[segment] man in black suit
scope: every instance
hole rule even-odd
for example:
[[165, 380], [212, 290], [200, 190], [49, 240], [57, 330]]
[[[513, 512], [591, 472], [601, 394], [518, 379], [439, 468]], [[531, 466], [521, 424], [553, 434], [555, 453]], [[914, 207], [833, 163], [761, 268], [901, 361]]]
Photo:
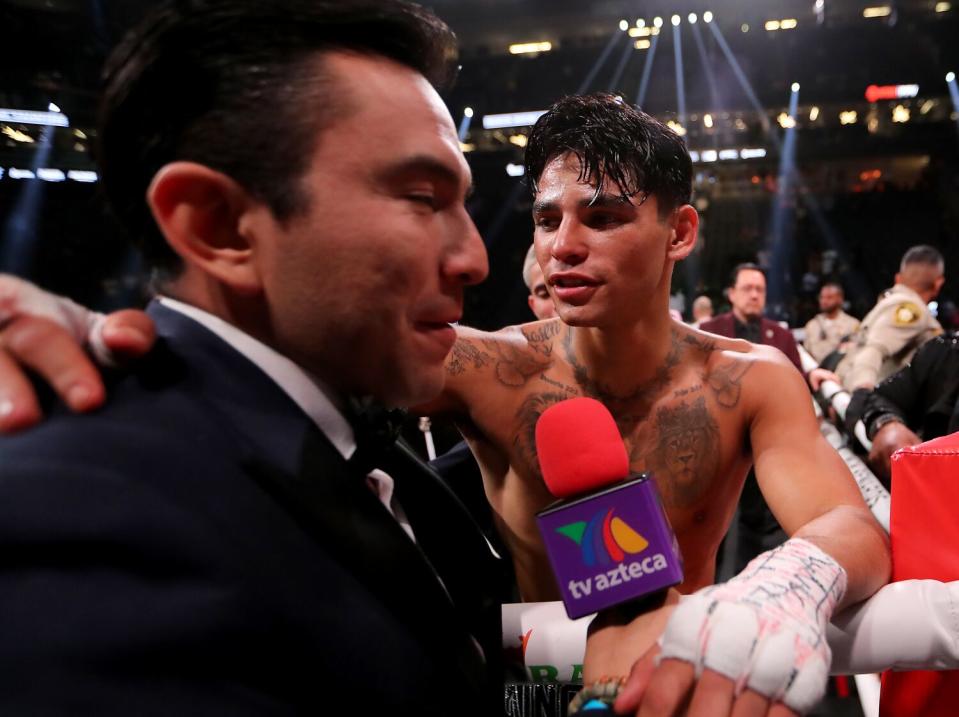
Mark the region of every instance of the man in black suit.
[[410, 405], [439, 393], [465, 286], [483, 279], [487, 269], [484, 247], [463, 205], [471, 181], [452, 120], [435, 90], [449, 75], [455, 47], [451, 32], [434, 15], [398, 0], [186, 0], [164, 3], [119, 45], [108, 63], [99, 132], [101, 179], [115, 211], [155, 268], [159, 297], [149, 310], [160, 338], [146, 361], [110, 378], [110, 403], [93, 417], [78, 418], [61, 405], [39, 429], [0, 441], [0, 711], [4, 714], [272, 715], [313, 714], [494, 714], [499, 607], [485, 586], [495, 584], [496, 561], [468, 516], [422, 464], [388, 441], [390, 430], [375, 405]]

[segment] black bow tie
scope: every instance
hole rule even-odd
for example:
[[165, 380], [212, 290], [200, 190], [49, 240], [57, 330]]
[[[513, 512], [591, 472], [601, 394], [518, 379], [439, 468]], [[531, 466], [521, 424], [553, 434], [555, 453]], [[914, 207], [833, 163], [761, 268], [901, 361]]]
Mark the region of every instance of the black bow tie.
[[349, 460], [350, 468], [365, 476], [382, 461], [392, 449], [399, 436], [406, 412], [400, 409], [389, 409], [367, 398], [363, 399], [350, 398], [347, 409], [347, 417], [354, 431], [357, 448]]

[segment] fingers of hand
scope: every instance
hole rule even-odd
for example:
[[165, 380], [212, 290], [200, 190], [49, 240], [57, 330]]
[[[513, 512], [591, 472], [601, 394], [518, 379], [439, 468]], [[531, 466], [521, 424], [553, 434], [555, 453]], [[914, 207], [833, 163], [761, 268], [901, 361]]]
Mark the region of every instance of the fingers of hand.
[[[5, 366], [5, 381], [17, 381], [17, 375], [23, 383], [18, 383], [18, 399], [25, 408], [32, 399], [35, 406], [35, 396], [25, 377], [25, 368], [37, 373], [47, 382], [73, 411], [89, 410], [101, 404], [104, 397], [104, 389], [99, 375], [88, 357], [68, 330], [51, 320], [27, 316], [21, 316], [10, 321], [0, 333], [0, 347], [9, 359]], [[24, 383], [29, 391], [22, 391]]]
[[674, 659], [665, 659], [656, 668], [642, 697], [638, 717], [671, 717], [687, 701], [688, 695], [696, 679], [695, 669], [688, 662]]
[[26, 428], [37, 422], [41, 415], [40, 409], [35, 396], [33, 388], [27, 379], [21, 367], [4, 351], [0, 350], [0, 432], [6, 433]]
[[687, 715], [691, 717], [714, 717], [718, 715], [726, 716], [730, 714], [735, 698], [735, 686], [732, 680], [708, 669], [703, 672], [696, 685]]
[[731, 713], [731, 717], [766, 717], [767, 713], [770, 709], [770, 700], [765, 696], [750, 690], [745, 690], [737, 697]]
[[655, 670], [659, 653], [659, 647], [655, 644], [638, 660], [634, 664], [627, 679], [614, 704], [615, 713], [626, 714], [635, 712]]
[[148, 315], [139, 310], [124, 310], [105, 316], [99, 315], [91, 326], [89, 334], [89, 347], [101, 365], [115, 365], [118, 361], [143, 355], [151, 348], [155, 340], [155, 326]]

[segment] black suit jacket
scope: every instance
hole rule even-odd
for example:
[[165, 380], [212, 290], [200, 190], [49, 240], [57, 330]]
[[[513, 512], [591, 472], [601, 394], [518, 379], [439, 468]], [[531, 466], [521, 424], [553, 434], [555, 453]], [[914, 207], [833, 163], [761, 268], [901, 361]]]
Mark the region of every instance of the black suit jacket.
[[185, 715], [414, 714], [491, 714], [503, 708], [499, 680], [499, 606], [484, 586], [495, 584], [496, 560], [465, 510], [425, 466], [400, 446], [386, 464], [419, 541], [415, 545], [315, 425], [263, 372], [206, 329], [177, 313], [156, 304], [150, 308], [160, 336], [156, 349], [130, 373], [112, 379], [107, 406], [92, 416], [74, 416], [57, 406], [41, 428], [0, 440], [0, 714]]

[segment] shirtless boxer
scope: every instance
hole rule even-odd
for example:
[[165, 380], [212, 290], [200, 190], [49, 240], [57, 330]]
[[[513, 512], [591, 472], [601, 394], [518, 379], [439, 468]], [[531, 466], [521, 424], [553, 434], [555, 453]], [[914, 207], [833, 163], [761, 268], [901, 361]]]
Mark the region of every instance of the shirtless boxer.
[[[447, 363], [447, 385], [441, 398], [427, 408], [454, 416], [482, 467], [486, 492], [514, 559], [521, 593], [526, 600], [555, 600], [557, 593], [533, 515], [552, 501], [539, 476], [533, 434], [536, 419], [548, 405], [577, 395], [596, 397], [610, 409], [628, 447], [633, 471], [653, 471], [685, 559], [685, 579], [678, 591], [687, 595], [712, 585], [716, 550], [728, 526], [748, 468], [754, 464], [759, 485], [778, 520], [792, 537], [792, 548], [769, 561], [790, 592], [794, 573], [810, 565], [827, 566], [830, 581], [820, 598], [833, 609], [862, 600], [886, 583], [890, 559], [884, 534], [867, 509], [843, 461], [819, 434], [804, 380], [779, 351], [701, 332], [668, 318], [668, 301], [672, 267], [694, 249], [699, 217], [690, 205], [691, 165], [684, 143], [658, 122], [609, 96], [564, 98], [537, 122], [527, 149], [527, 176], [534, 180], [535, 249], [560, 317], [488, 333], [463, 328]], [[754, 692], [734, 668], [715, 669], [708, 660], [694, 669], [695, 658], [667, 632], [664, 650], [676, 659], [661, 662], [640, 714], [669, 714], [684, 699], [705, 664], [691, 707], [721, 705], [713, 714], [728, 714], [734, 703], [749, 714], [791, 714], [780, 703], [785, 687]], [[649, 678], [651, 651], [634, 676], [625, 705], [632, 707]], [[623, 671], [638, 653], [634, 647], [628, 656], [596, 657], [600, 670]], [[739, 605], [735, 588], [734, 581], [720, 598]], [[613, 626], [606, 633], [614, 643], [629, 627]], [[802, 576], [814, 582], [823, 576], [815, 571]]]

